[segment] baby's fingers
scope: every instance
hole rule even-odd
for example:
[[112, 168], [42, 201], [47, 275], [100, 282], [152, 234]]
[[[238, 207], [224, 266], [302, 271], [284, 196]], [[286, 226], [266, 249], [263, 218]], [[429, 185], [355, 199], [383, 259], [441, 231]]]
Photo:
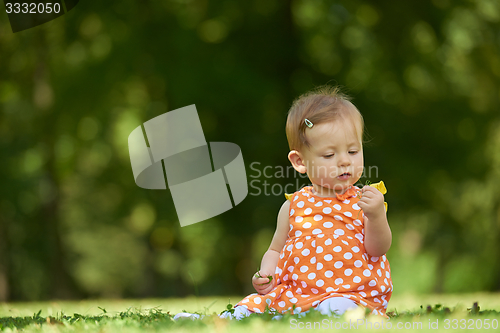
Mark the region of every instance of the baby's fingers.
[[263, 285], [267, 284], [271, 282], [269, 278], [265, 277], [261, 278], [258, 278], [254, 279], [254, 283], [257, 285]]
[[269, 285], [268, 287], [262, 289], [259, 293], [265, 295], [263, 294], [268, 294], [274, 287], [273, 285]]
[[366, 208], [367, 203], [367, 199], [365, 198], [363, 198], [359, 200], [357, 204], [361, 209], [362, 209]]
[[276, 287], [276, 285], [274, 281], [271, 281], [271, 282], [262, 286], [261, 285], [261, 289], [262, 293], [268, 293]]

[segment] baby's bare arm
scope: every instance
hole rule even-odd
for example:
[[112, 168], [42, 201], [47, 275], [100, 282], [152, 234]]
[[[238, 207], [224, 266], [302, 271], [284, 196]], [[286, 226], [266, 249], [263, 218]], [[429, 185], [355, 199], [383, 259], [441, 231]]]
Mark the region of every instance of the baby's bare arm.
[[272, 241], [268, 250], [264, 256], [261, 263], [261, 268], [270, 268], [275, 269], [279, 259], [279, 255], [285, 244], [288, 236], [289, 226], [289, 216], [290, 202], [288, 199], [282, 206], [278, 214], [277, 223], [277, 227], [274, 235]]
[[392, 242], [392, 234], [385, 215], [377, 219], [368, 219], [365, 223], [365, 238], [364, 245], [367, 252], [370, 256], [378, 257], [386, 254], [390, 247]]
[[358, 203], [359, 207], [362, 208], [365, 215], [365, 220], [364, 227], [365, 231], [364, 244], [365, 249], [370, 256], [383, 256], [389, 249], [392, 242], [392, 234], [388, 223], [384, 206], [384, 197], [377, 189], [367, 186], [363, 187], [363, 193], [362, 197]]
[[263, 278], [255, 277], [252, 278], [252, 282], [256, 290], [261, 294], [266, 293], [272, 289], [275, 285], [275, 280], [270, 281], [266, 276], [274, 276], [277, 264], [279, 260], [279, 255], [286, 242], [288, 236], [289, 226], [289, 214], [290, 202], [287, 200], [282, 206], [278, 214], [277, 227], [270, 246], [264, 255], [261, 262], [261, 267], [258, 273]]

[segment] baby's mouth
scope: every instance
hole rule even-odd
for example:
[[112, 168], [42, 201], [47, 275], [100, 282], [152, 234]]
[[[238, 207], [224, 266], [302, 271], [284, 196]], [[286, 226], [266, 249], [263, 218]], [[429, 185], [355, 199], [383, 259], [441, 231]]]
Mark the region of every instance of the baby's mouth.
[[337, 177], [337, 178], [342, 179], [346, 179], [350, 177], [351, 175], [350, 173], [346, 172], [342, 174]]

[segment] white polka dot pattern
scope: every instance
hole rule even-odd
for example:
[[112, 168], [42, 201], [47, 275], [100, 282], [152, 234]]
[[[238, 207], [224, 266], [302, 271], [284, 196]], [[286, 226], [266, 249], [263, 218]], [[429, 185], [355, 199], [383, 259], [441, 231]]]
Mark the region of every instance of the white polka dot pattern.
[[363, 215], [360, 211], [355, 187], [344, 195], [346, 197], [322, 198], [312, 194], [312, 187], [306, 187], [292, 195], [293, 199], [290, 203], [290, 229], [287, 241], [280, 255], [275, 274], [275, 287], [266, 295], [251, 294], [236, 305], [247, 305], [248, 309], [253, 309], [257, 312], [263, 312], [267, 306], [281, 313], [290, 312], [295, 307], [295, 313], [304, 312], [330, 297], [347, 297], [362, 306], [367, 307], [375, 313], [387, 317], [385, 313], [392, 293], [392, 285], [389, 263], [385, 256], [371, 257], [365, 252], [364, 243]]

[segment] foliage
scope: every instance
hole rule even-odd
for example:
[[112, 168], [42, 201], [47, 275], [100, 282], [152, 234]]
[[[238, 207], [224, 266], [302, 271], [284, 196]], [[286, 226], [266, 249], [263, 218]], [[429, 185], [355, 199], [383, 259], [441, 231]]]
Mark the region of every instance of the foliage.
[[[274, 320], [274, 314], [268, 313], [252, 315], [239, 321], [219, 318], [216, 313], [209, 313], [206, 308], [203, 318], [198, 320], [185, 319], [173, 320], [173, 315], [158, 308], [145, 309], [137, 308], [132, 308], [113, 314], [108, 313], [105, 308], [98, 308], [103, 312], [97, 315], [84, 315], [77, 313], [70, 315], [62, 313], [55, 316], [41, 316], [42, 310], [28, 317], [0, 317], [0, 330], [4, 331], [19, 330], [30, 332], [36, 332], [48, 330], [56, 332], [104, 331], [108, 332], [151, 331], [218, 331], [222, 329], [232, 331], [242, 331], [251, 328], [260, 327], [259, 331], [270, 332], [290, 329], [292, 322], [296, 324], [300, 322], [306, 323], [322, 322], [334, 327], [336, 323], [340, 324], [348, 322], [364, 322], [358, 329], [372, 331], [363, 327], [366, 322], [388, 323], [384, 319], [361, 313], [349, 312], [339, 318], [324, 316], [314, 311], [308, 313], [303, 316], [288, 314], [283, 315], [280, 319]], [[465, 311], [456, 309], [451, 309], [440, 304], [432, 306], [422, 306], [416, 310], [389, 313], [391, 325], [420, 322], [425, 327], [431, 322], [439, 321], [441, 331], [445, 331], [443, 324], [445, 319], [485, 320], [483, 319], [500, 320], [500, 311], [494, 310], [481, 310], [476, 302], [473, 306]]]
[[[494, 0], [368, 1], [355, 0], [221, 1], [183, 0], [155, 1], [112, 0], [108, 1], [82, 1], [67, 14], [42, 26], [12, 34], [6, 18], [0, 21], [0, 201], [0, 301], [104, 297], [153, 297], [252, 293], [250, 279], [272, 237], [285, 186], [288, 192], [308, 183], [295, 172], [278, 173], [289, 165], [284, 127], [288, 107], [296, 96], [324, 83], [341, 84], [363, 114], [368, 135], [364, 149], [367, 178], [375, 183], [383, 178], [388, 188], [389, 220], [393, 233], [393, 245], [389, 253], [395, 291], [452, 292], [500, 290], [500, 263], [493, 254], [500, 253], [500, 129], [498, 88], [500, 84], [500, 2]], [[181, 229], [169, 191], [147, 191], [134, 185], [126, 141], [131, 130], [155, 116], [191, 104], [196, 104], [207, 141], [229, 141], [241, 146], [249, 179], [262, 193], [251, 187], [249, 196], [238, 206], [218, 217]]]

